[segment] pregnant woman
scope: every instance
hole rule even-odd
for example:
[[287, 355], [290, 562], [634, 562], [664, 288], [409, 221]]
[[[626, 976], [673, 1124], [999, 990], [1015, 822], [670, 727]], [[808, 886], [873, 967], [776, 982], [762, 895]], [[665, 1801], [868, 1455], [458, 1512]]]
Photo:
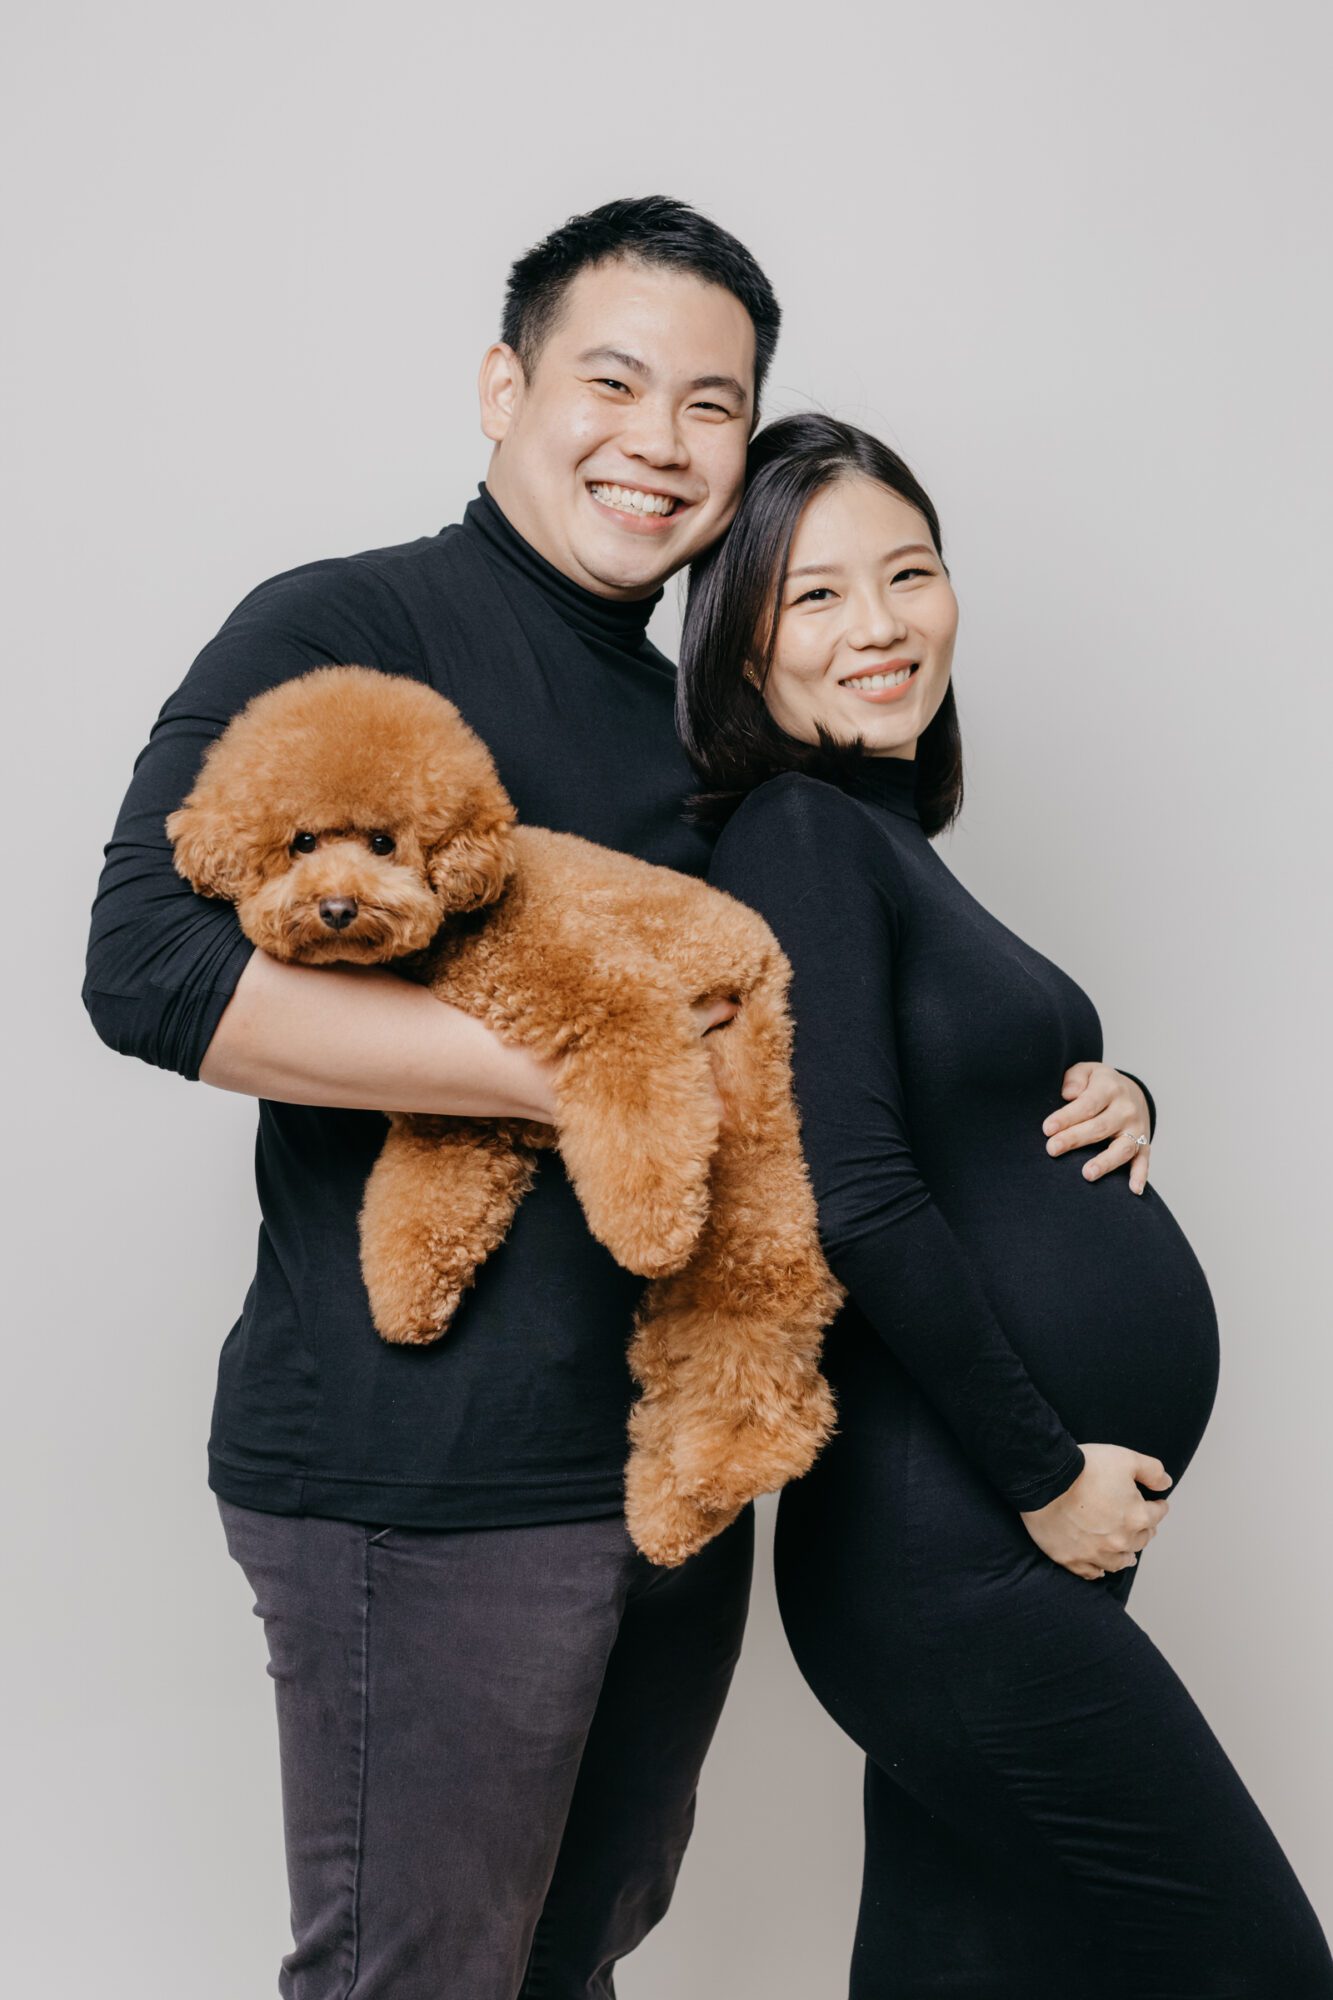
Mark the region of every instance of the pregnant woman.
[[764, 914], [792, 959], [796, 1082], [826, 1254], [850, 1294], [826, 1346], [841, 1428], [812, 1473], [782, 1496], [776, 1556], [782, 1616], [801, 1671], [826, 1709], [866, 1752], [864, 1881], [850, 1988], [855, 2000], [950, 1994], [973, 2000], [1164, 2000], [1333, 1996], [1333, 1962], [1314, 1912], [1266, 1823], [1185, 1687], [1125, 1607], [1138, 1562], [1199, 1442], [1217, 1389], [1217, 1323], [1204, 1272], [1147, 1174], [1151, 1108], [1136, 1081], [1104, 1064], [1098, 1012], [1078, 984], [973, 900], [930, 845], [961, 805], [961, 746], [950, 672], [958, 613], [932, 502], [897, 456], [853, 427], [810, 415], [774, 424], [753, 443], [746, 498], [725, 542], [693, 572], [681, 673], [682, 730], [721, 831], [710, 879]]

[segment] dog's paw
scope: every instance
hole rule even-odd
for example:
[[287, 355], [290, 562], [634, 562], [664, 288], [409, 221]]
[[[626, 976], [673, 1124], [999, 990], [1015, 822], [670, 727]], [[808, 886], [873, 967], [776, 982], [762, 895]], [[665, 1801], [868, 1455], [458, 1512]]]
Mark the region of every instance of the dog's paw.
[[710, 1507], [676, 1491], [672, 1483], [668, 1464], [645, 1453], [631, 1456], [626, 1483], [626, 1524], [634, 1544], [652, 1563], [665, 1568], [678, 1567], [731, 1523], [739, 1512], [741, 1503], [728, 1509]]
[[368, 1287], [372, 1305], [371, 1315], [377, 1331], [387, 1343], [409, 1345], [427, 1345], [439, 1340], [447, 1330], [461, 1301], [462, 1291], [456, 1288], [432, 1291], [427, 1297], [413, 1296], [395, 1297], [391, 1288]]
[[814, 1375], [801, 1391], [760, 1408], [752, 1407], [727, 1420], [708, 1412], [678, 1420], [670, 1439], [669, 1455], [673, 1484], [680, 1493], [705, 1508], [734, 1509], [761, 1494], [776, 1491], [808, 1471], [835, 1427], [832, 1395], [822, 1377]]

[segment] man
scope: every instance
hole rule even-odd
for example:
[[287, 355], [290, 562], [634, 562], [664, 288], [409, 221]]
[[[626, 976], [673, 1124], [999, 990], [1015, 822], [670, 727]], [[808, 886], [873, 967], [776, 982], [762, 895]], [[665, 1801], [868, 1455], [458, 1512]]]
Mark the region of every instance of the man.
[[[162, 822], [190, 789], [205, 748], [253, 693], [325, 662], [357, 662], [422, 678], [451, 698], [490, 747], [521, 817], [699, 875], [707, 864], [706, 836], [680, 818], [693, 776], [674, 736], [674, 671], [644, 634], [664, 581], [724, 531], [734, 512], [780, 313], [764, 274], [737, 241], [677, 201], [615, 201], [564, 226], [512, 268], [501, 335], [480, 368], [481, 425], [493, 448], [486, 484], [460, 524], [409, 544], [302, 566], [259, 585], [232, 614], [162, 711], [122, 807], [94, 909], [85, 1000], [100, 1035], [116, 1049], [261, 1100], [257, 1168], [263, 1219], [255, 1280], [221, 1353], [208, 1476], [265, 1625], [277, 1698], [294, 1941], [279, 1983], [288, 2000], [547, 2000], [611, 1994], [613, 1967], [665, 1911], [691, 1825], [696, 1781], [738, 1654], [750, 1578], [749, 1513], [678, 1571], [653, 1570], [631, 1547], [622, 1520], [628, 1333], [640, 1286], [591, 1239], [557, 1156], [547, 1153], [511, 1232], [437, 1346], [395, 1348], [374, 1335], [357, 1263], [357, 1206], [390, 1110], [549, 1118], [551, 1081], [541, 1065], [387, 970], [286, 966], [251, 950], [229, 906], [200, 899], [174, 873]], [[699, 1009], [701, 1033], [726, 1010]]]

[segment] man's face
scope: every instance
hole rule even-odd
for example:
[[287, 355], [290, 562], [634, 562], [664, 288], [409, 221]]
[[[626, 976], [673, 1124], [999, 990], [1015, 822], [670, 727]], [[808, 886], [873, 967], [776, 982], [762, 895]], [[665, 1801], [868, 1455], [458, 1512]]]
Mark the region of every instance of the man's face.
[[565, 576], [604, 597], [633, 600], [649, 595], [725, 530], [739, 503], [754, 405], [754, 328], [747, 311], [733, 293], [690, 274], [620, 259], [580, 271], [565, 292], [561, 310], [527, 379], [509, 347], [494, 345], [483, 360], [480, 383], [483, 429], [496, 445], [487, 479], [489, 490], [515, 529]]

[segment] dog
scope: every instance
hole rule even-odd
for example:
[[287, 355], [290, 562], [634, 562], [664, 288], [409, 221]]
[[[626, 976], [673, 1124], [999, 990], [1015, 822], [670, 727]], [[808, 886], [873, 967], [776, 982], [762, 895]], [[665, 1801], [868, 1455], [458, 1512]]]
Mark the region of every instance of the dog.
[[[701, 881], [567, 834], [520, 825], [488, 750], [451, 703], [424, 683], [357, 665], [327, 665], [256, 695], [210, 747], [190, 795], [166, 820], [177, 870], [200, 893], [230, 900], [250, 941], [281, 961], [389, 965], [554, 1065], [555, 1124], [396, 1113], [364, 1192], [359, 1224], [362, 1268], [375, 1327], [386, 1341], [418, 1343], [439, 1339], [481, 1264], [503, 1241], [544, 1148], [557, 1145], [592, 1233], [626, 1269], [646, 1277], [627, 1356], [640, 1393], [631, 1414], [625, 1514], [634, 1543], [657, 1564], [674, 1567], [728, 1525], [750, 1499], [805, 1473], [835, 1425], [832, 1398], [818, 1367], [823, 1330], [845, 1295], [823, 1259], [790, 1078], [789, 963], [760, 915]], [[738, 1003], [729, 1023], [702, 1037], [691, 1005], [721, 993]]]

